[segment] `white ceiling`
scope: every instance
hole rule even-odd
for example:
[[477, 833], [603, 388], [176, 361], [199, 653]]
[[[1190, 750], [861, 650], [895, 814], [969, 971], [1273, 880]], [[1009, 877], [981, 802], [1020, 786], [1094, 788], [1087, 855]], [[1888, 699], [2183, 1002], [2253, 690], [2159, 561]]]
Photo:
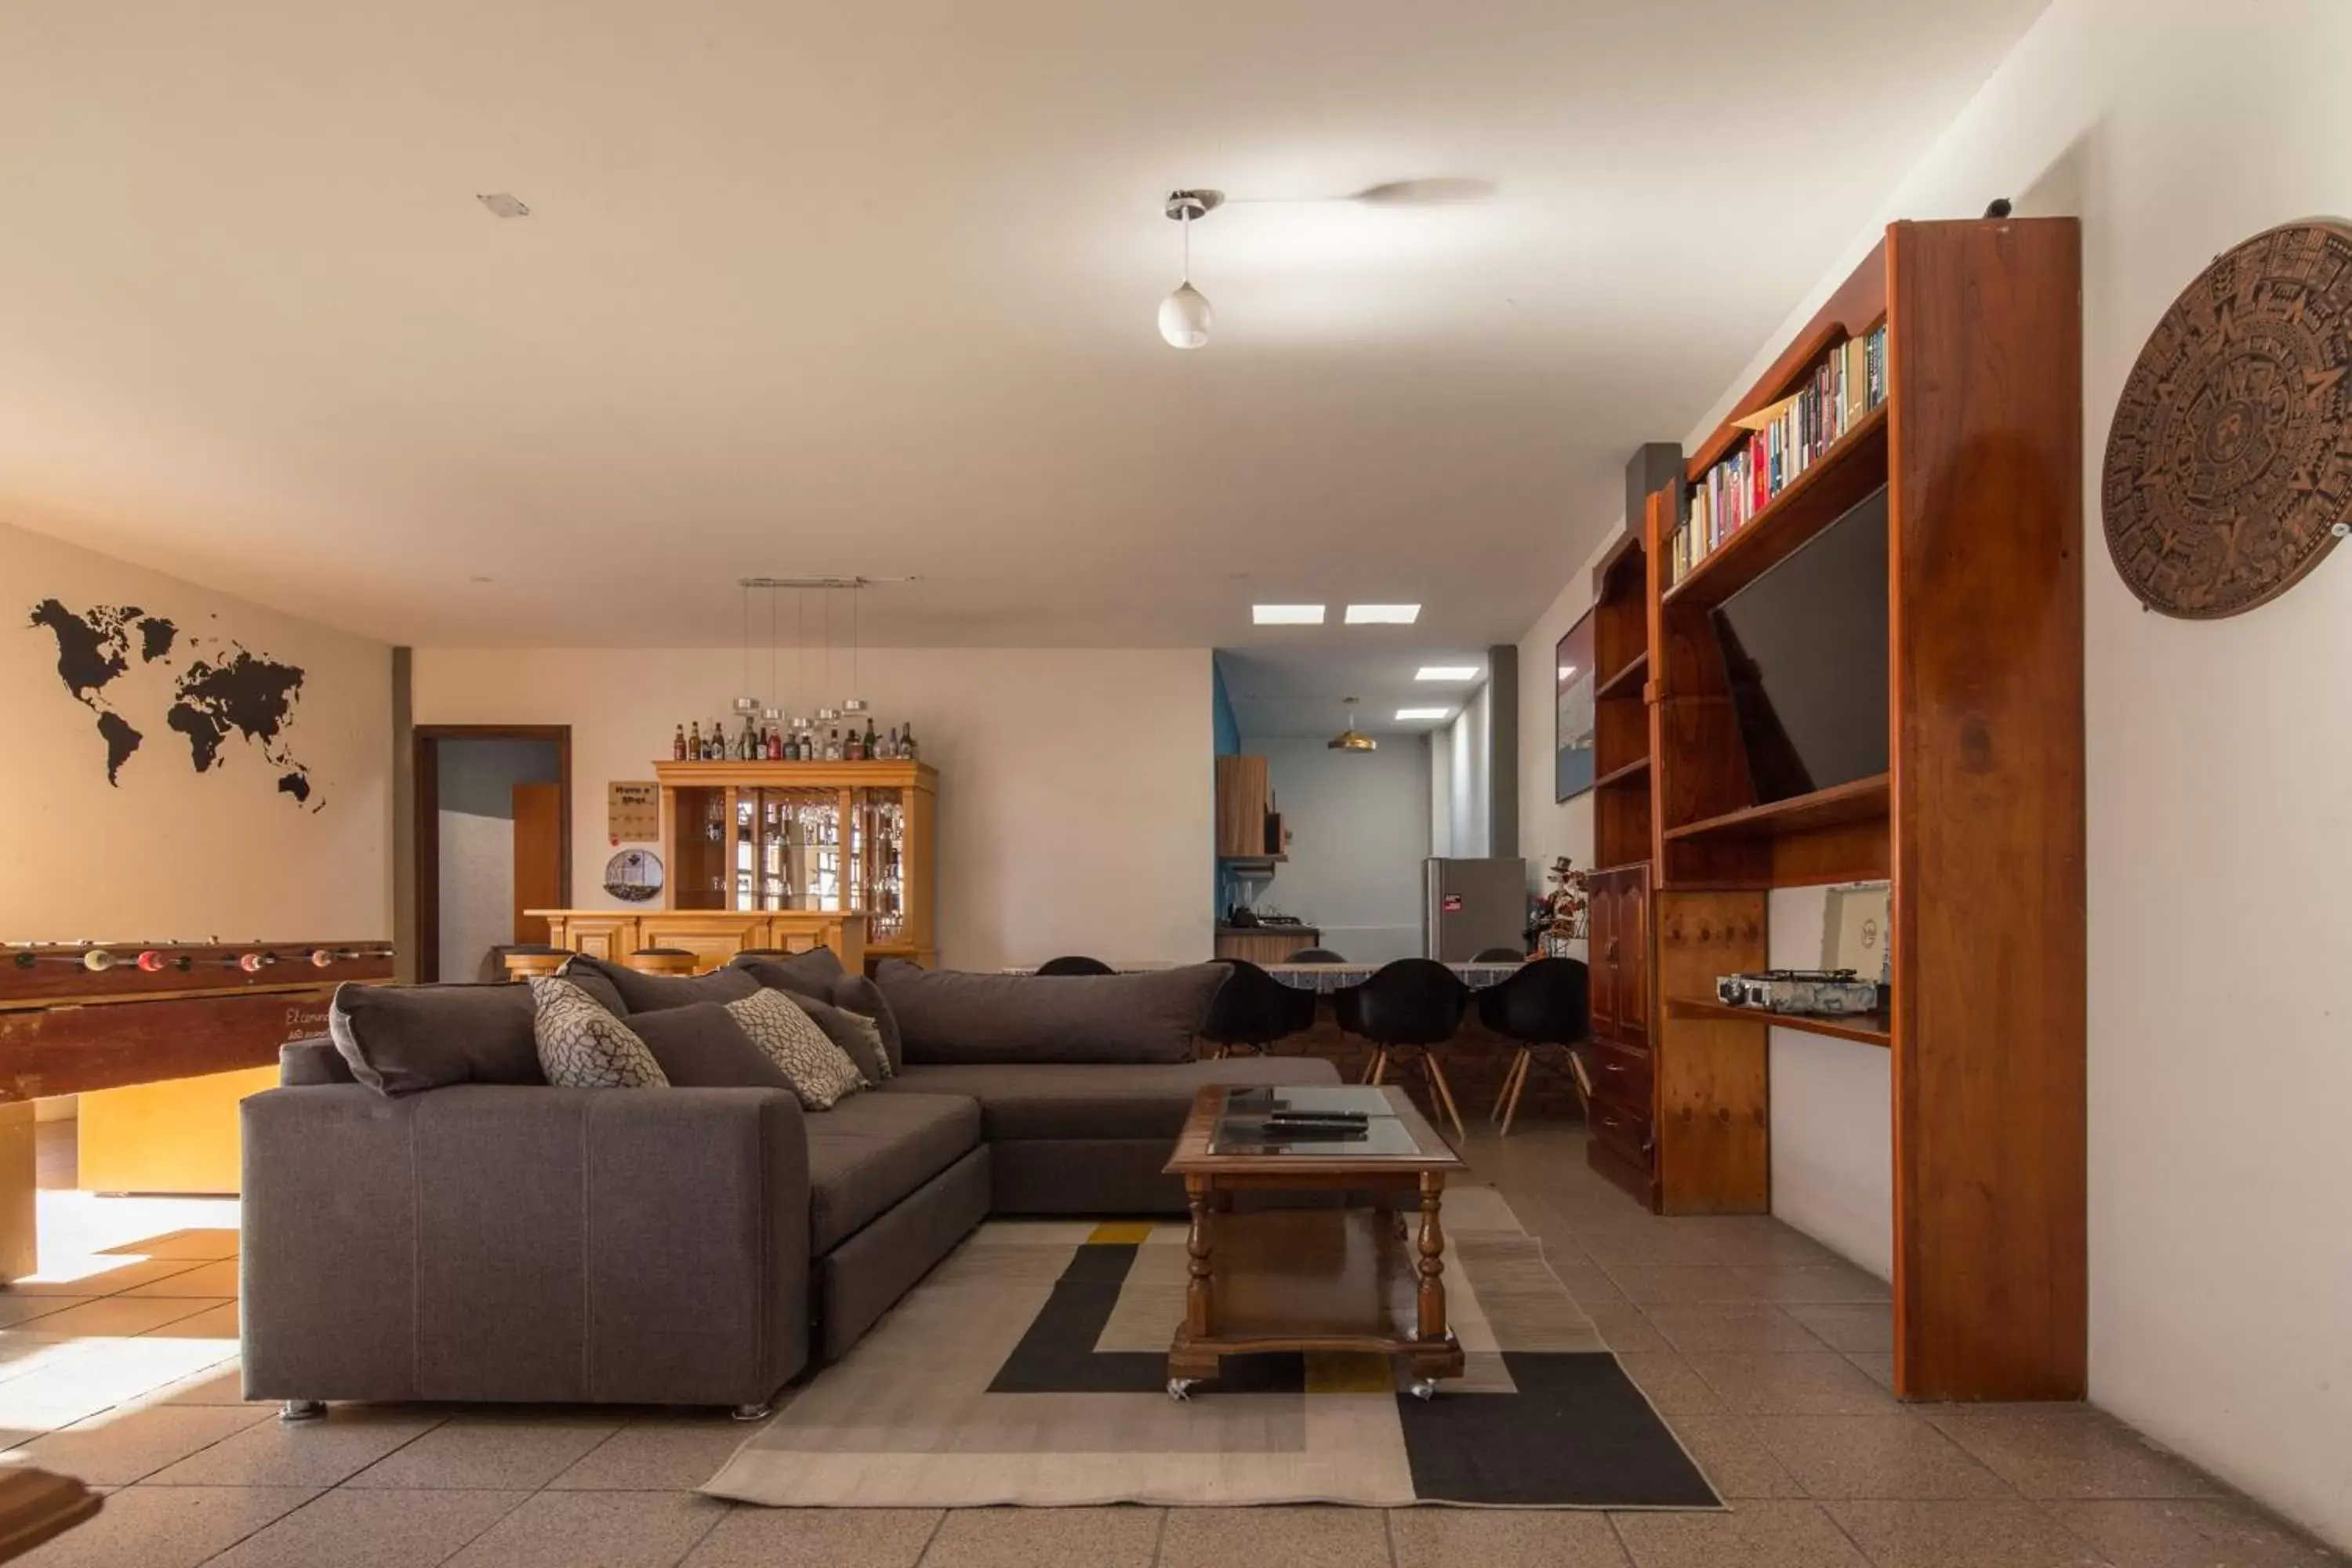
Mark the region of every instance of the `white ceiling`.
[[[0, 16], [0, 517], [404, 643], [730, 643], [740, 574], [921, 574], [921, 584], [869, 595], [866, 640], [906, 644], [1289, 646], [1249, 628], [1250, 599], [1420, 600], [1419, 645], [1478, 647], [1518, 635], [1618, 511], [1625, 452], [1689, 427], [2044, 0], [1203, 0], [1171, 7], [1059, 0], [818, 6], [766, 0], [416, 0], [373, 7], [291, 0], [19, 0]], [[1159, 206], [1176, 184], [1220, 186], [1234, 199], [1195, 230], [1193, 277], [1218, 311], [1212, 344], [1184, 354], [1158, 341], [1152, 312], [1178, 276], [1178, 235]], [[1490, 181], [1490, 199], [1391, 207], [1327, 199], [1390, 180]], [[494, 219], [474, 196], [504, 190], [531, 205], [528, 219]]]
[[[1245, 738], [1331, 737], [1348, 722], [1343, 700], [1350, 694], [1360, 698], [1355, 728], [1377, 736], [1423, 733], [1443, 728], [1487, 679], [1488, 660], [1485, 647], [1470, 647], [1434, 648], [1406, 627], [1352, 627], [1343, 637], [1317, 638], [1312, 628], [1300, 628], [1282, 641], [1242, 649], [1221, 649], [1216, 656], [1240, 731]], [[1415, 673], [1423, 664], [1476, 668], [1477, 677], [1465, 681], [1419, 682]], [[1401, 708], [1445, 707], [1445, 719], [1400, 721], [1393, 717]]]

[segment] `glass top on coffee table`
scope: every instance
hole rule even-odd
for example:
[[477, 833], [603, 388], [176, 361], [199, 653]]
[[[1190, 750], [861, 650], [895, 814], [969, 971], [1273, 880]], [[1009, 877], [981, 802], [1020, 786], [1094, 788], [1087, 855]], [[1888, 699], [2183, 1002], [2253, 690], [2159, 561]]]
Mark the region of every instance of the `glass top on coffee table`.
[[[1394, 1159], [1451, 1158], [1451, 1152], [1412, 1108], [1385, 1088], [1298, 1086], [1279, 1088], [1229, 1088], [1216, 1091], [1222, 1098], [1209, 1118], [1202, 1153], [1213, 1156], [1263, 1156], [1339, 1162]], [[1316, 1126], [1285, 1125], [1303, 1117]]]

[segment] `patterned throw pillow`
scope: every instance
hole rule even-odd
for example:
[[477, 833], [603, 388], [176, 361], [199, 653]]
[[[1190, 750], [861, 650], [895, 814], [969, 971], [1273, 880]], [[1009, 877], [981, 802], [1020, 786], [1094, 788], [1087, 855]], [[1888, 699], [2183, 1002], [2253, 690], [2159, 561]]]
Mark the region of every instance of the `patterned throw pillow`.
[[748, 1036], [782, 1070], [806, 1110], [824, 1110], [863, 1085], [857, 1067], [788, 995], [778, 990], [763, 987], [748, 996], [726, 1004], [726, 1009]]
[[535, 1046], [546, 1081], [558, 1088], [634, 1088], [667, 1087], [668, 1080], [648, 1047], [635, 1032], [576, 984], [558, 977], [541, 976], [530, 978]]

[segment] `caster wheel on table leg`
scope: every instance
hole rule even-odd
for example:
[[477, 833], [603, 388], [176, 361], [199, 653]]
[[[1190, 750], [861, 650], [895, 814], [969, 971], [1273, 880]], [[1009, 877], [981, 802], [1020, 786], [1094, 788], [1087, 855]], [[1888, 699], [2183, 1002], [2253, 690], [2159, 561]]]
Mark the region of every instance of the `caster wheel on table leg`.
[[1189, 1400], [1190, 1393], [1199, 1379], [1171, 1377], [1166, 1384], [1167, 1392], [1171, 1400], [1181, 1402]]
[[772, 1401], [740, 1404], [730, 1410], [730, 1419], [740, 1423], [752, 1423], [765, 1420], [772, 1414], [773, 1408]]
[[324, 1401], [290, 1399], [282, 1403], [278, 1416], [281, 1422], [289, 1424], [323, 1420], [328, 1413]]
[[1411, 1392], [1417, 1399], [1426, 1402], [1433, 1398], [1437, 1390], [1437, 1383], [1433, 1379], [1423, 1378], [1413, 1381], [1410, 1387]]

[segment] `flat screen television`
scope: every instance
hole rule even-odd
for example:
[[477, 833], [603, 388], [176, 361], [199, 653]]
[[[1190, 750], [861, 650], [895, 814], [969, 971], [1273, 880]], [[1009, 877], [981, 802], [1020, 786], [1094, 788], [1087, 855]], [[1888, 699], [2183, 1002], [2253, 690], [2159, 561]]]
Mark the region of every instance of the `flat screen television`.
[[1811, 540], [1714, 609], [1710, 619], [1727, 667], [1732, 702], [1757, 805], [1769, 804], [1885, 773], [1889, 766], [1889, 571], [1886, 489], [1882, 486]]

